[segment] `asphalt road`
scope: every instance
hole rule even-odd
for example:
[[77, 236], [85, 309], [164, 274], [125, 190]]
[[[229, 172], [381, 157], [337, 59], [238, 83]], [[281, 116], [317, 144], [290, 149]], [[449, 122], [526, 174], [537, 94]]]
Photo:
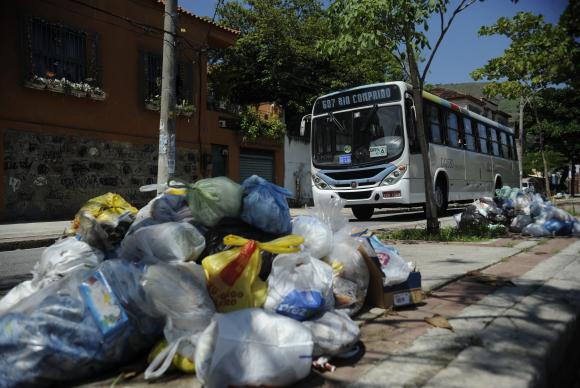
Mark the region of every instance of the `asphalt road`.
[[36, 263], [40, 258], [42, 253], [45, 248], [34, 248], [30, 249], [22, 249], [10, 251], [0, 252], [0, 295], [4, 295], [14, 286], [19, 283], [32, 277], [30, 273]]

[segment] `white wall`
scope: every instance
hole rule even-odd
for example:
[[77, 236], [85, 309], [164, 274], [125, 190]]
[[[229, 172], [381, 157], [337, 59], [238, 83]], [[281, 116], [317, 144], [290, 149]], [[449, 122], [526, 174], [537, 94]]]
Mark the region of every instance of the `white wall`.
[[[296, 199], [301, 198], [304, 203], [312, 198], [312, 194], [310, 172], [310, 165], [311, 161], [310, 156], [310, 144], [294, 140], [289, 140], [288, 136], [286, 136], [284, 146], [285, 170], [284, 177], [285, 175], [284, 187], [294, 193]], [[301, 191], [301, 196], [298, 195], [296, 185], [296, 174], [300, 174]]]

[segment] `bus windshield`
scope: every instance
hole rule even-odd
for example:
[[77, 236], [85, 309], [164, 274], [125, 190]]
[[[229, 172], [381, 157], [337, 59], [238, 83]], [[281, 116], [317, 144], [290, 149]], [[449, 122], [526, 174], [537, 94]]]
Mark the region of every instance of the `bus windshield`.
[[404, 146], [404, 136], [401, 109], [400, 105], [379, 107], [375, 105], [357, 110], [335, 113], [330, 113], [314, 118], [312, 124], [312, 156], [314, 165], [319, 167], [342, 166], [356, 166], [380, 163], [395, 159], [402, 154]]

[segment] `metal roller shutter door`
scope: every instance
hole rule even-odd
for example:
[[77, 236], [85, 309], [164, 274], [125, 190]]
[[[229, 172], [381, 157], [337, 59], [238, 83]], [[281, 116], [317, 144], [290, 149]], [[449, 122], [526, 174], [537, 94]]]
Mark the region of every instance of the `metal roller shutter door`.
[[272, 183], [274, 176], [274, 158], [272, 153], [253, 152], [243, 151], [240, 154], [240, 179], [242, 183], [247, 177], [254, 175], [258, 175]]

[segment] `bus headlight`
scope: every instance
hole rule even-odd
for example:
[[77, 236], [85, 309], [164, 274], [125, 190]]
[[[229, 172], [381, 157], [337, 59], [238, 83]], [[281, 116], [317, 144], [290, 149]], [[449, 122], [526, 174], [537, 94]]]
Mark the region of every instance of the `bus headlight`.
[[394, 184], [398, 182], [404, 175], [407, 169], [407, 165], [399, 165], [397, 168], [386, 176], [381, 183], [381, 186], [386, 186]]
[[312, 175], [312, 178], [313, 182], [318, 189], [325, 190], [330, 189], [330, 187], [323, 179], [316, 175]]

